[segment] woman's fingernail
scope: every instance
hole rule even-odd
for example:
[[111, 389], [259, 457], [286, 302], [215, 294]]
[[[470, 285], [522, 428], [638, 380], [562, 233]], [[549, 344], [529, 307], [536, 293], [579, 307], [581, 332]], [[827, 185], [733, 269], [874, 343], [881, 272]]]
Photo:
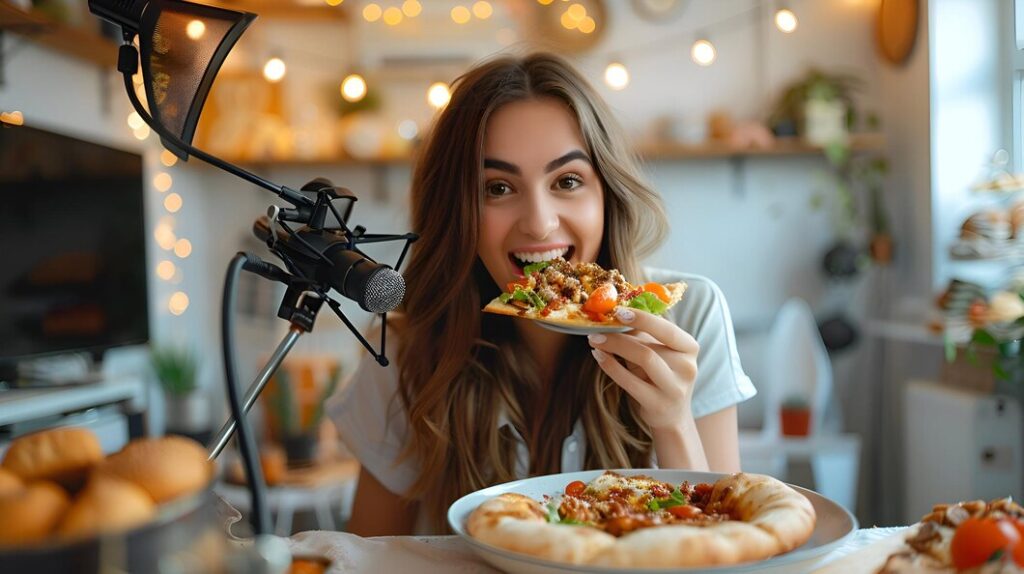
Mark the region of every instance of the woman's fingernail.
[[625, 323], [629, 323], [633, 321], [635, 317], [635, 313], [631, 310], [624, 308], [620, 307], [615, 310], [615, 314], [619, 321]]
[[602, 351], [598, 349], [592, 349], [592, 354], [597, 362], [599, 363], [603, 362], [607, 355]]
[[588, 335], [588, 339], [591, 344], [600, 344], [605, 343], [607, 339], [605, 335], [601, 334], [592, 334]]

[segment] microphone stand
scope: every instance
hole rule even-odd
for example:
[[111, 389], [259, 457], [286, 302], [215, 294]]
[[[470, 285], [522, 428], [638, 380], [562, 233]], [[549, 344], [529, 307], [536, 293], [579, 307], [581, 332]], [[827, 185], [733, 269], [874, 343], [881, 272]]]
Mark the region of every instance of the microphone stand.
[[[329, 235], [327, 242], [344, 242], [346, 248], [372, 260], [358, 249], [357, 244], [404, 240], [406, 244], [394, 268], [399, 269], [411, 243], [419, 237], [411, 232], [401, 235], [367, 234], [361, 225], [350, 230], [346, 223], [356, 197], [347, 190], [323, 184], [310, 188], [322, 180], [316, 180], [302, 190], [317, 192], [315, 202], [298, 190], [279, 185], [192, 146], [167, 129], [149, 113], [134, 91], [132, 77], [138, 70], [138, 52], [132, 43], [133, 32], [122, 29], [124, 43], [120, 46], [117, 69], [122, 74], [129, 101], [147, 125], [159, 134], [164, 145], [184, 160], [191, 155], [273, 193], [293, 207], [272, 206], [269, 211], [269, 232], [265, 239], [270, 250], [286, 264], [288, 272], [251, 254], [240, 252], [231, 261], [225, 283], [222, 317], [224, 363], [231, 418], [222, 428], [210, 450], [209, 459], [213, 460], [221, 453], [236, 429], [251, 497], [253, 530], [256, 536], [268, 533], [269, 515], [264, 506], [265, 487], [253, 436], [245, 416], [266, 384], [301, 335], [311, 330], [320, 307], [326, 302], [380, 365], [386, 366], [385, 348], [387, 324], [386, 312], [382, 313], [381, 352], [376, 352], [341, 310], [339, 303], [328, 296], [329, 284], [315, 280], [320, 275], [317, 270], [334, 265], [324, 251], [313, 246], [304, 237]], [[244, 403], [238, 395], [234, 357], [232, 309], [234, 305], [236, 279], [243, 269], [289, 285], [277, 315], [291, 323], [288, 333], [247, 391]], [[338, 229], [327, 229], [324, 224], [328, 213], [333, 214], [339, 224]], [[338, 199], [350, 200], [342, 217], [332, 202]], [[295, 232], [285, 222], [295, 222], [306, 226]], [[290, 239], [286, 242], [278, 241], [279, 229]], [[300, 259], [302, 266], [296, 264], [295, 259]]]

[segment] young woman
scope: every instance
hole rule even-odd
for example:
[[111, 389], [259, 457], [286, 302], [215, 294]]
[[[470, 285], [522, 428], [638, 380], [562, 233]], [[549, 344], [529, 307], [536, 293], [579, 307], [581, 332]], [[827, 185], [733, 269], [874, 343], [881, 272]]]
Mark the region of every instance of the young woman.
[[[640, 268], [640, 259], [658, 247], [668, 228], [659, 197], [641, 177], [637, 162], [603, 100], [569, 64], [553, 55], [537, 54], [521, 58], [503, 56], [473, 68], [455, 83], [450, 102], [438, 118], [418, 160], [412, 184], [412, 228], [420, 235], [404, 271], [408, 291], [394, 327], [393, 365], [381, 368], [370, 357], [362, 362], [349, 386], [327, 405], [340, 434], [363, 465], [348, 530], [364, 536], [445, 531], [445, 510], [457, 497], [486, 486], [528, 476], [597, 468], [659, 467], [728, 472], [739, 471], [736, 405], [756, 392], [740, 366], [728, 309], [718, 288], [704, 277]], [[561, 256], [572, 262], [592, 261], [621, 271], [632, 283], [686, 281], [690, 289], [665, 318], [622, 308], [619, 318], [635, 327], [631, 332], [585, 337], [555, 333], [524, 319], [481, 313], [482, 307], [522, 272], [523, 263]]]

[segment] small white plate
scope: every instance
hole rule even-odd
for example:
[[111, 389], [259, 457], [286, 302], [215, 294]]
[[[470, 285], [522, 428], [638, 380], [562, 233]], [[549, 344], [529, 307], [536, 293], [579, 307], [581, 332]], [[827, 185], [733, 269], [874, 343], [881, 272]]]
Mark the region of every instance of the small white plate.
[[633, 327], [621, 325], [597, 325], [593, 326], [583, 325], [568, 325], [560, 323], [551, 322], [540, 319], [535, 319], [535, 321], [545, 328], [556, 332], [574, 335], [587, 335], [597, 333], [620, 333], [630, 331]]
[[[789, 485], [810, 500], [818, 517], [811, 537], [804, 545], [792, 551], [758, 562], [716, 567], [665, 569], [631, 569], [565, 564], [505, 550], [483, 543], [468, 535], [463, 527], [470, 513], [486, 500], [507, 492], [516, 492], [539, 500], [545, 495], [560, 494], [568, 483], [577, 480], [588, 482], [603, 473], [603, 470], [590, 470], [535, 477], [492, 486], [464, 496], [450, 506], [447, 516], [449, 525], [480, 557], [497, 568], [510, 573], [551, 574], [594, 572], [605, 574], [624, 574], [628, 572], [647, 572], [653, 574], [711, 572], [715, 574], [756, 572], [777, 574], [811, 571], [828, 553], [844, 544], [858, 527], [856, 519], [841, 505], [815, 492], [797, 486]], [[626, 475], [643, 474], [672, 484], [705, 482], [712, 483], [726, 475], [721, 473], [660, 469], [629, 469], [615, 471]]]

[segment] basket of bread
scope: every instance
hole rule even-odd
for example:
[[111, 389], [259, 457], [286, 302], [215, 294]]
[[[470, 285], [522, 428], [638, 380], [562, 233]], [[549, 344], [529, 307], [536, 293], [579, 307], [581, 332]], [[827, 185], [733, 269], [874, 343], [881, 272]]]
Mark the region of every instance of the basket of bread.
[[188, 438], [173, 436], [132, 440], [120, 451], [105, 457], [97, 437], [88, 429], [67, 426], [22, 436], [13, 441], [0, 462], [0, 572], [96, 572], [117, 571], [142, 572], [193, 572], [218, 571], [228, 539], [218, 524], [211, 484], [215, 472], [202, 446]]

